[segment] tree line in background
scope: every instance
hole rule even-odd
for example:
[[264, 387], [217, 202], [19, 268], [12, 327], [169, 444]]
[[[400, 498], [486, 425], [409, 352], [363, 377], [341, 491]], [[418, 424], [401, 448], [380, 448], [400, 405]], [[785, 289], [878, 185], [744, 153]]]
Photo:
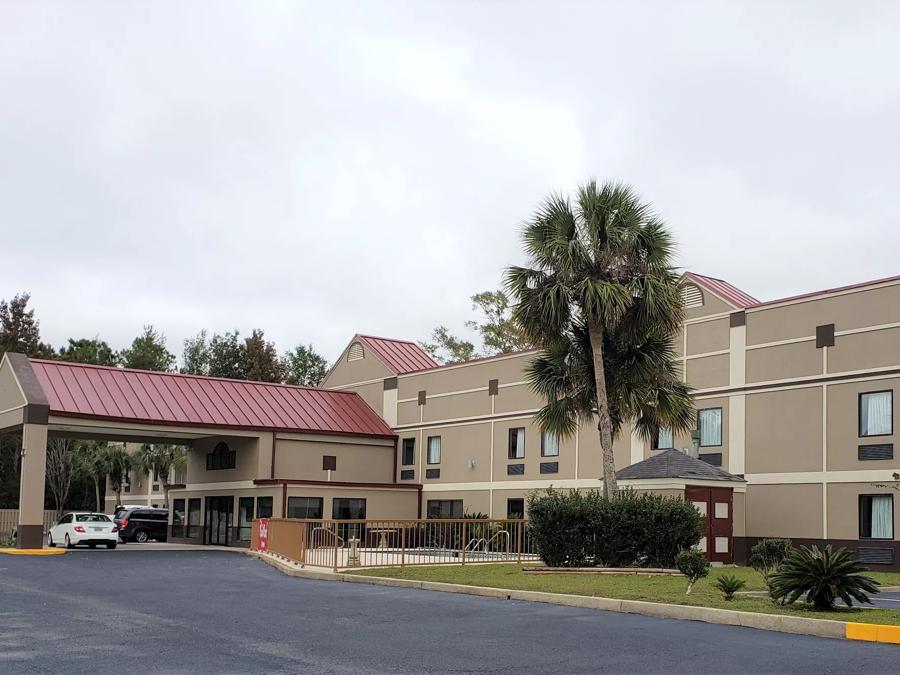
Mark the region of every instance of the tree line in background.
[[[9, 300], [0, 300], [0, 359], [7, 351], [21, 353], [30, 357], [107, 366], [119, 366], [138, 369], [310, 386], [317, 386], [327, 373], [328, 363], [311, 345], [300, 345], [280, 355], [273, 342], [266, 340], [264, 331], [257, 329], [244, 339], [237, 330], [222, 334], [202, 332], [184, 341], [180, 368], [174, 354], [168, 350], [165, 335], [149, 324], [126, 348], [117, 351], [101, 338], [70, 338], [58, 350], [41, 340], [39, 322], [29, 305], [29, 293], [19, 293]], [[183, 463], [183, 447], [158, 445], [147, 446], [134, 456], [134, 462], [126, 464], [124, 448], [119, 445], [52, 438], [48, 446], [46, 504], [51, 508], [102, 509], [107, 475], [121, 504], [122, 476], [134, 467], [155, 467], [167, 501], [169, 468], [176, 468]], [[18, 503], [21, 437], [17, 434], [0, 435], [0, 508], [16, 508]]]
[[311, 386], [319, 385], [326, 373], [329, 363], [310, 345], [300, 345], [280, 355], [273, 342], [266, 340], [264, 330], [254, 329], [249, 337], [241, 338], [239, 331], [209, 334], [206, 330], [184, 341], [181, 366], [177, 368], [177, 357], [168, 349], [165, 335], [148, 324], [127, 348], [117, 351], [101, 338], [69, 338], [66, 344], [57, 350], [40, 339], [39, 322], [28, 305], [29, 293], [21, 293], [8, 300], [0, 301], [0, 356], [8, 351], [22, 353], [32, 357], [105, 366], [116, 366], [162, 372], [170, 372]]

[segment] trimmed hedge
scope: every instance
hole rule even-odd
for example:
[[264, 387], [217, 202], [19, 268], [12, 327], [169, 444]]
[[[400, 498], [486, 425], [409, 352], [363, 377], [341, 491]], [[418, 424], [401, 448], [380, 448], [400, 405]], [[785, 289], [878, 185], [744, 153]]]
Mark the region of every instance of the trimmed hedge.
[[530, 494], [528, 505], [529, 534], [536, 549], [547, 566], [555, 567], [578, 567], [595, 566], [618, 567], [674, 567], [677, 552], [697, 545], [702, 535], [703, 518], [693, 505], [675, 497], [665, 497], [650, 493], [638, 494], [626, 489], [608, 499], [598, 492], [557, 491], [551, 488], [544, 492]]

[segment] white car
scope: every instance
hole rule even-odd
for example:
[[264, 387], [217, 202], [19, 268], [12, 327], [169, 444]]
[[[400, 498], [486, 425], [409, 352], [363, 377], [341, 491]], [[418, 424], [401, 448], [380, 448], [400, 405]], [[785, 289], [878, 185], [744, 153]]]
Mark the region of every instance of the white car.
[[66, 514], [54, 525], [50, 529], [48, 535], [48, 546], [64, 545], [68, 548], [73, 548], [79, 544], [86, 544], [91, 548], [95, 548], [100, 543], [111, 549], [115, 549], [118, 541], [118, 527], [106, 514], [86, 512], [72, 512]]

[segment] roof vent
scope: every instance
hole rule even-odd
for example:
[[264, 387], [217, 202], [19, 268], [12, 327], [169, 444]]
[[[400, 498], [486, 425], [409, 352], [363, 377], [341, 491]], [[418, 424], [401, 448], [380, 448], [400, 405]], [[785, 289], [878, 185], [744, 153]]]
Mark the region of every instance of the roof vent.
[[683, 304], [685, 309], [695, 308], [703, 306], [704, 302], [702, 291], [696, 286], [692, 284], [686, 284], [682, 286], [681, 293]]
[[360, 360], [364, 358], [364, 352], [362, 344], [358, 342], [354, 342], [350, 347], [348, 353], [347, 360], [350, 361]]

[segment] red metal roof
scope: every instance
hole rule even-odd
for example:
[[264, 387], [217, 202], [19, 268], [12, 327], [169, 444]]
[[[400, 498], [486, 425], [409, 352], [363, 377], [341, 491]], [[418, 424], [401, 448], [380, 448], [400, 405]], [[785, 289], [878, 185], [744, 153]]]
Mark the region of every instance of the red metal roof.
[[393, 436], [393, 430], [356, 393], [285, 385], [126, 369], [63, 362], [29, 359], [35, 374], [48, 400], [52, 414], [165, 424], [176, 424], [381, 436]]
[[703, 286], [734, 306], [740, 308], [745, 309], [759, 304], [758, 300], [727, 282], [723, 280], [702, 275], [691, 272], [686, 272], [683, 276]]
[[398, 374], [402, 374], [435, 367], [439, 364], [431, 357], [417, 344], [413, 342], [365, 335], [356, 335], [357, 339], [372, 350], [384, 363]]

